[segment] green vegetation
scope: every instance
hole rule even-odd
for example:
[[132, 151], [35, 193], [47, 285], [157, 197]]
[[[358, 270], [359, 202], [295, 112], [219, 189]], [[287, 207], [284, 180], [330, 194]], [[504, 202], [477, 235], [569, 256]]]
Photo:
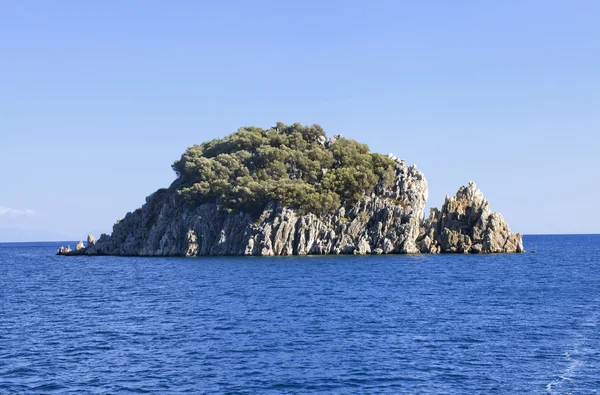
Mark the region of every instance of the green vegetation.
[[319, 125], [303, 126], [298, 123], [288, 126], [278, 122], [277, 128], [266, 130], [254, 127], [244, 127], [222, 139], [217, 139], [190, 147], [172, 166], [178, 176], [178, 193], [190, 203], [218, 202], [223, 208], [238, 209], [254, 214], [260, 213], [268, 202], [274, 200], [281, 201], [285, 206], [319, 214], [331, 212], [343, 205], [352, 205], [364, 195], [372, 193], [379, 182], [391, 187], [395, 177], [395, 162], [382, 155], [369, 152], [368, 146], [349, 139], [340, 138], [331, 144], [322, 144], [327, 139], [323, 130]]

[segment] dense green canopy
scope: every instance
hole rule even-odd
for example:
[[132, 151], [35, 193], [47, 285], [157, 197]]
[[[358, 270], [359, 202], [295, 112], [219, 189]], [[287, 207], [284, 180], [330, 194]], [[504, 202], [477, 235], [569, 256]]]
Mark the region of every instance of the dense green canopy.
[[279, 122], [276, 128], [265, 130], [255, 127], [244, 127], [222, 139], [217, 139], [190, 147], [172, 166], [178, 176], [178, 193], [191, 203], [216, 202], [228, 209], [239, 209], [254, 214], [260, 212], [270, 200], [281, 201], [285, 206], [319, 214], [331, 212], [343, 205], [351, 205], [363, 196], [372, 192], [378, 183], [382, 182], [389, 186], [394, 182], [396, 162], [380, 154], [370, 153], [367, 145], [341, 137], [330, 144], [325, 144], [326, 135], [319, 125], [303, 126], [298, 123], [288, 126]]

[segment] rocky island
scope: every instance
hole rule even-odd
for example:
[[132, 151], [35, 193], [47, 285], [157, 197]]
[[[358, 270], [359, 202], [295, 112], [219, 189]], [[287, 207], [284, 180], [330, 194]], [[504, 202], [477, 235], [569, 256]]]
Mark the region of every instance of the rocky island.
[[368, 146], [338, 135], [328, 138], [320, 126], [286, 125], [279, 123], [270, 129], [244, 127], [226, 137], [190, 147], [172, 166], [178, 178], [168, 188], [159, 190], [147, 197], [144, 205], [116, 222], [111, 235], [103, 234], [97, 241], [89, 234], [87, 246], [80, 242], [75, 249], [60, 247], [58, 255], [186, 256], [227, 255], [277, 256], [282, 255], [336, 254], [492, 253], [523, 253], [522, 235], [511, 233], [502, 215], [492, 212], [488, 202], [472, 182], [460, 188], [454, 197], [447, 197], [441, 209], [432, 209], [428, 218], [423, 218], [428, 195], [428, 186], [424, 175], [414, 166], [409, 166], [391, 154], [387, 156], [369, 152]]

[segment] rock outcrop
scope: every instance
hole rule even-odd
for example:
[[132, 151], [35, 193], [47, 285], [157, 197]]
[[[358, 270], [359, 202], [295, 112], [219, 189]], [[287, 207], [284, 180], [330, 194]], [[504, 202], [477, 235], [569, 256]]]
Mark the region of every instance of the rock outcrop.
[[[143, 207], [127, 215], [115, 224], [111, 236], [103, 235], [94, 243], [89, 243], [82, 253], [90, 255], [181, 256], [223, 255], [251, 255], [262, 256], [328, 254], [411, 253], [419, 253], [417, 243], [427, 198], [427, 182], [421, 172], [414, 166], [406, 166], [403, 161], [396, 160], [396, 181], [392, 188], [380, 183], [373, 194], [364, 198], [348, 209], [341, 207], [333, 214], [318, 216], [312, 213], [301, 215], [298, 211], [284, 207], [278, 202], [270, 202], [256, 221], [244, 212], [231, 212], [219, 208], [217, 204], [204, 203], [196, 207], [185, 204], [173, 189], [161, 189], [147, 198]], [[75, 255], [71, 251], [59, 250], [58, 254]]]
[[482, 192], [476, 188], [475, 183], [471, 182], [459, 189], [455, 197], [451, 198], [447, 196], [441, 210], [432, 209], [429, 217], [424, 223], [418, 243], [419, 250], [424, 253], [508, 253], [523, 252], [522, 235], [511, 233], [505, 220], [500, 214], [492, 212], [488, 201], [484, 199]]
[[397, 160], [396, 185], [392, 188], [378, 187], [372, 196], [366, 197], [348, 210], [341, 208], [333, 215], [318, 216], [310, 213], [303, 215], [276, 202], [269, 203], [256, 222], [247, 213], [222, 211], [217, 204], [203, 204], [195, 208], [182, 203], [178, 195], [169, 189], [162, 189], [147, 197], [145, 205], [116, 223], [110, 236], [103, 234], [97, 241], [89, 234], [87, 248], [80, 242], [75, 250], [62, 246], [58, 255], [188, 256], [221, 255], [244, 255], [265, 256], [333, 254], [450, 253], [501, 253], [524, 252], [521, 234], [512, 234], [502, 216], [491, 211], [488, 202], [472, 182], [460, 188], [455, 197], [447, 197], [441, 209], [432, 209], [429, 218], [423, 222], [423, 212], [427, 199], [427, 183], [422, 173], [413, 166], [407, 167], [403, 161]]
[[[57, 255], [183, 256], [234, 255], [273, 256], [327, 254], [403, 254], [426, 253], [504, 253], [523, 252], [522, 235], [511, 233], [501, 214], [492, 212], [488, 202], [472, 182], [460, 188], [455, 197], [447, 197], [441, 209], [432, 209], [429, 218], [424, 221], [423, 213], [428, 196], [427, 180], [419, 170], [390, 154], [389, 158], [395, 162], [395, 182], [380, 182], [370, 196], [365, 196], [350, 208], [341, 207], [334, 213], [326, 215], [302, 214], [297, 210], [287, 208], [277, 201], [270, 201], [258, 217], [252, 217], [247, 213], [228, 210], [215, 203], [193, 205], [185, 202], [178, 193], [175, 186], [157, 191], [148, 197], [143, 206], [116, 222], [111, 236], [104, 234], [96, 241], [92, 235], [88, 235], [86, 248], [81, 241], [73, 251], [68, 246], [59, 248]], [[330, 144], [340, 136], [334, 136], [328, 141], [319, 141], [320, 144]]]
[[58, 249], [57, 254], [58, 255], [70, 255], [71, 251], [72, 251], [70, 246], [62, 246]]

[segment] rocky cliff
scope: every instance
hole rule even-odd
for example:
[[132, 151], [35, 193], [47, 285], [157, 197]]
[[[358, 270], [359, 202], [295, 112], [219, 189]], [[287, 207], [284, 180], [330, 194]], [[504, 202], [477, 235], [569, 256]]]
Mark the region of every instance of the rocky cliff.
[[491, 211], [488, 202], [472, 182], [460, 188], [455, 197], [447, 197], [441, 209], [432, 209], [429, 217], [423, 222], [423, 212], [427, 199], [427, 182], [421, 172], [414, 166], [406, 166], [403, 161], [397, 161], [396, 185], [389, 190], [379, 185], [375, 193], [357, 203], [348, 210], [341, 208], [334, 214], [322, 216], [311, 214], [299, 215], [297, 211], [286, 208], [277, 202], [269, 203], [257, 221], [242, 212], [230, 212], [208, 203], [195, 207], [185, 204], [173, 190], [163, 189], [149, 196], [142, 208], [128, 214], [114, 225], [112, 235], [102, 235], [96, 242], [90, 234], [86, 249], [80, 244], [77, 249], [61, 248], [58, 253], [64, 255], [182, 256], [223, 255], [252, 255], [257, 256], [335, 254], [450, 253], [511, 253], [524, 251], [521, 234], [512, 234], [502, 216]]
[[334, 214], [319, 216], [312, 214], [299, 215], [298, 211], [284, 207], [278, 202], [270, 202], [256, 221], [244, 212], [230, 212], [213, 203], [205, 203], [196, 207], [185, 203], [172, 189], [163, 189], [147, 197], [144, 206], [115, 223], [111, 236], [103, 235], [94, 243], [88, 243], [88, 248], [75, 250], [65, 249], [58, 254], [74, 255], [194, 256], [207, 255], [253, 255], [260, 256], [326, 254], [413, 253], [418, 253], [417, 241], [427, 198], [427, 183], [422, 173], [414, 166], [406, 166], [403, 161], [396, 160], [396, 183], [391, 189], [380, 184], [372, 195], [365, 197], [347, 210], [341, 206]]

